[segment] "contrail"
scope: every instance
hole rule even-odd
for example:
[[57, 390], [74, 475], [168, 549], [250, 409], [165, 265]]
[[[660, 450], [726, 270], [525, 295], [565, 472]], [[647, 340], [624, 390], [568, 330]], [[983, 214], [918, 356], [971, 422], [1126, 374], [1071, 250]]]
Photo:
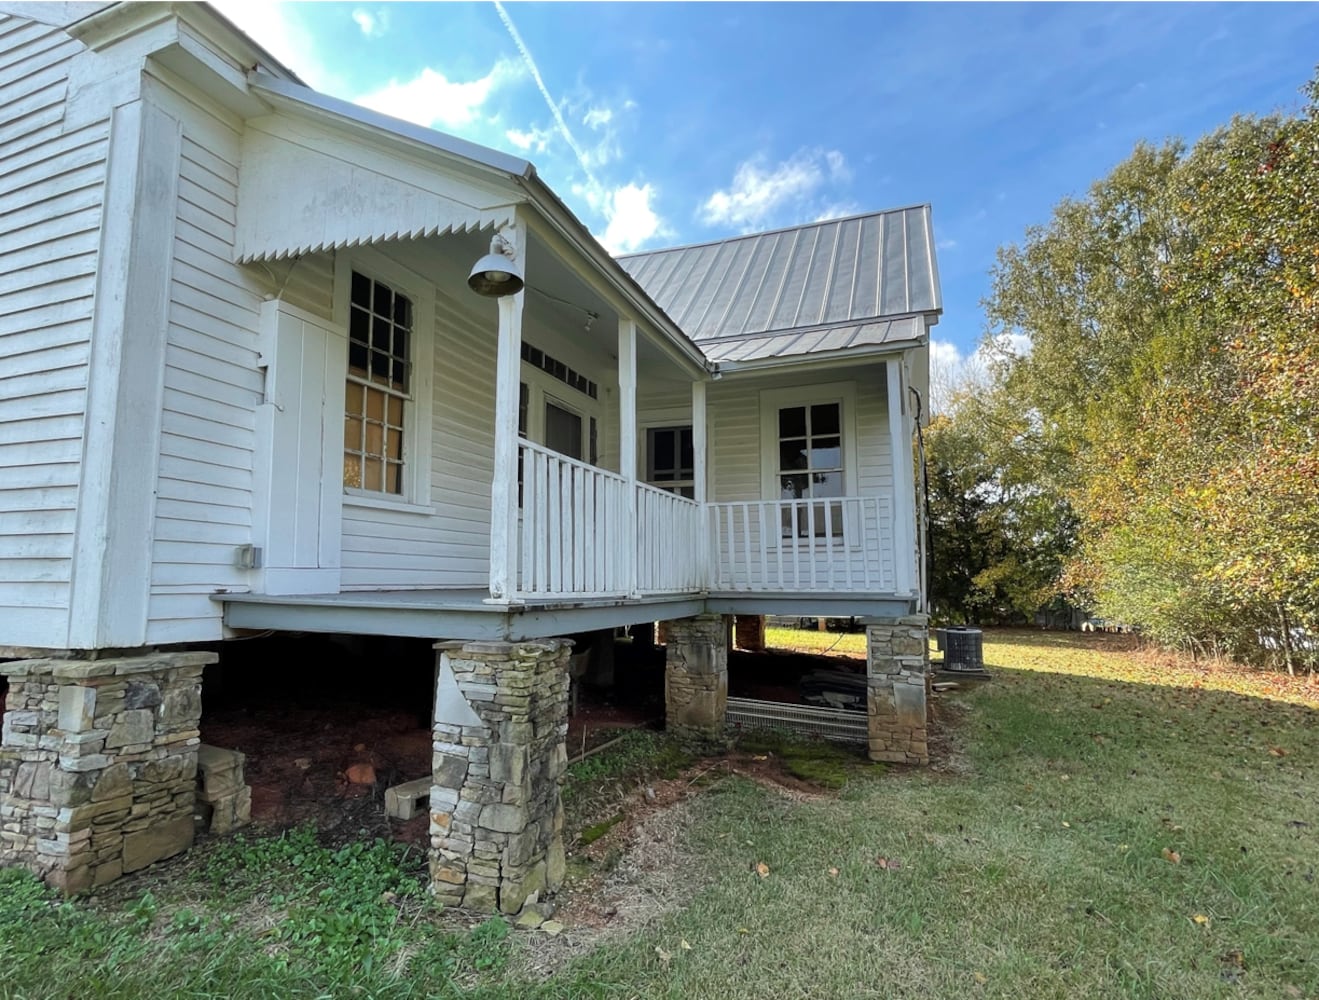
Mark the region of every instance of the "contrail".
[[594, 188], [602, 191], [602, 186], [589, 168], [587, 158], [573, 136], [559, 108], [552, 98], [534, 59], [500, 0], [493, 0], [494, 6], [502, 22], [508, 31], [555, 120], [560, 133], [574, 153], [582, 169]]

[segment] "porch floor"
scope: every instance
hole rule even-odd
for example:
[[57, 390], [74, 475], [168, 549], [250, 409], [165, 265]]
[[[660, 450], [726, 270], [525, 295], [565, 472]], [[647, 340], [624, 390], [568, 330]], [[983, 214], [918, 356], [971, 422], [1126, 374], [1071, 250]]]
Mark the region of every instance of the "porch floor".
[[223, 604], [225, 625], [234, 629], [400, 636], [458, 640], [522, 641], [654, 621], [673, 620], [704, 613], [892, 618], [910, 612], [913, 600], [900, 595], [845, 593], [782, 593], [730, 592], [650, 595], [634, 599], [609, 598], [491, 603], [484, 588], [357, 591], [312, 595], [214, 594], [213, 599]]

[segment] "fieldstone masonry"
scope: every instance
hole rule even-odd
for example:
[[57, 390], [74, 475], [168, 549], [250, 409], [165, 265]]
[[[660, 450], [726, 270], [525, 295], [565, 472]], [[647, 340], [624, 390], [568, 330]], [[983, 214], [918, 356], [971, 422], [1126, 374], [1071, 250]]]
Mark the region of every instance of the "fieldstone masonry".
[[549, 639], [536, 642], [439, 642], [433, 739], [433, 785], [430, 797], [432, 891], [443, 904], [489, 912], [517, 913], [532, 895], [557, 889], [566, 872], [560, 783], [565, 772], [570, 639]]
[[727, 706], [729, 625], [724, 616], [708, 614], [666, 622], [667, 641], [665, 687], [667, 728], [677, 734], [703, 740], [717, 739], [723, 733]]
[[26, 866], [66, 892], [75, 893], [105, 883], [186, 849], [192, 843], [202, 667], [217, 660], [215, 653], [158, 653], [102, 660], [36, 659], [0, 663], [10, 685], [0, 747], [0, 862]]
[[889, 621], [870, 620], [866, 625], [867, 647], [869, 754], [871, 760], [924, 765], [929, 763], [927, 733], [928, 618], [923, 615], [912, 615]]
[[227, 834], [251, 821], [251, 787], [245, 783], [245, 755], [239, 751], [202, 744], [198, 748], [197, 787], [197, 812], [206, 819], [205, 828], [211, 834]]

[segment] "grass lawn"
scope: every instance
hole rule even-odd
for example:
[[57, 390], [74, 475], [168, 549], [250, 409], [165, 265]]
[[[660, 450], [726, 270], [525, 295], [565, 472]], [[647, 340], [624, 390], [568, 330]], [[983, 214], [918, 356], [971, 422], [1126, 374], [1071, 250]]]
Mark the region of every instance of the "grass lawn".
[[[661, 775], [631, 743], [584, 761], [570, 779], [568, 804], [599, 803], [597, 824], [619, 813], [619, 801], [646, 803], [633, 787], [682, 792], [677, 804], [611, 830], [570, 865], [577, 882], [647, 907], [621, 905], [617, 927], [570, 926], [558, 937], [437, 913], [422, 894], [421, 860], [384, 845], [320, 846], [310, 833], [216, 842], [86, 900], [55, 904], [28, 878], [0, 872], [0, 997], [374, 996], [767, 998], [981, 997], [1319, 998], [1319, 690], [1241, 669], [1218, 671], [1126, 647], [1117, 637], [1021, 631], [985, 635], [992, 683], [938, 699], [935, 767], [917, 770], [851, 766], [841, 792], [782, 791], [745, 768], [704, 760], [673, 776], [682, 758], [666, 751]], [[792, 633], [793, 644], [835, 642], [837, 634]]]

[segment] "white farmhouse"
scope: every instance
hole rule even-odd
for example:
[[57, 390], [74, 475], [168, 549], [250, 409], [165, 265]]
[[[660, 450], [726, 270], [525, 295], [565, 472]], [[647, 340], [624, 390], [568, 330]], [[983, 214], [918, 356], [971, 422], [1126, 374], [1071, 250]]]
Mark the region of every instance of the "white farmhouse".
[[515, 912], [529, 892], [562, 878], [561, 775], [570, 636], [644, 622], [667, 621], [669, 726], [697, 735], [717, 735], [724, 722], [729, 615], [857, 616], [869, 621], [869, 751], [875, 760], [925, 761], [925, 631], [913, 439], [927, 380], [929, 331], [941, 311], [929, 207], [924, 205], [613, 260], [525, 161], [318, 94], [205, 4], [1, 3], [0, 13], [0, 653], [9, 688], [0, 759], [0, 852], [74, 892], [173, 853], [190, 843], [202, 669], [222, 642], [259, 630], [422, 637], [436, 641], [435, 766], [430, 799], [434, 886], [445, 901]]

